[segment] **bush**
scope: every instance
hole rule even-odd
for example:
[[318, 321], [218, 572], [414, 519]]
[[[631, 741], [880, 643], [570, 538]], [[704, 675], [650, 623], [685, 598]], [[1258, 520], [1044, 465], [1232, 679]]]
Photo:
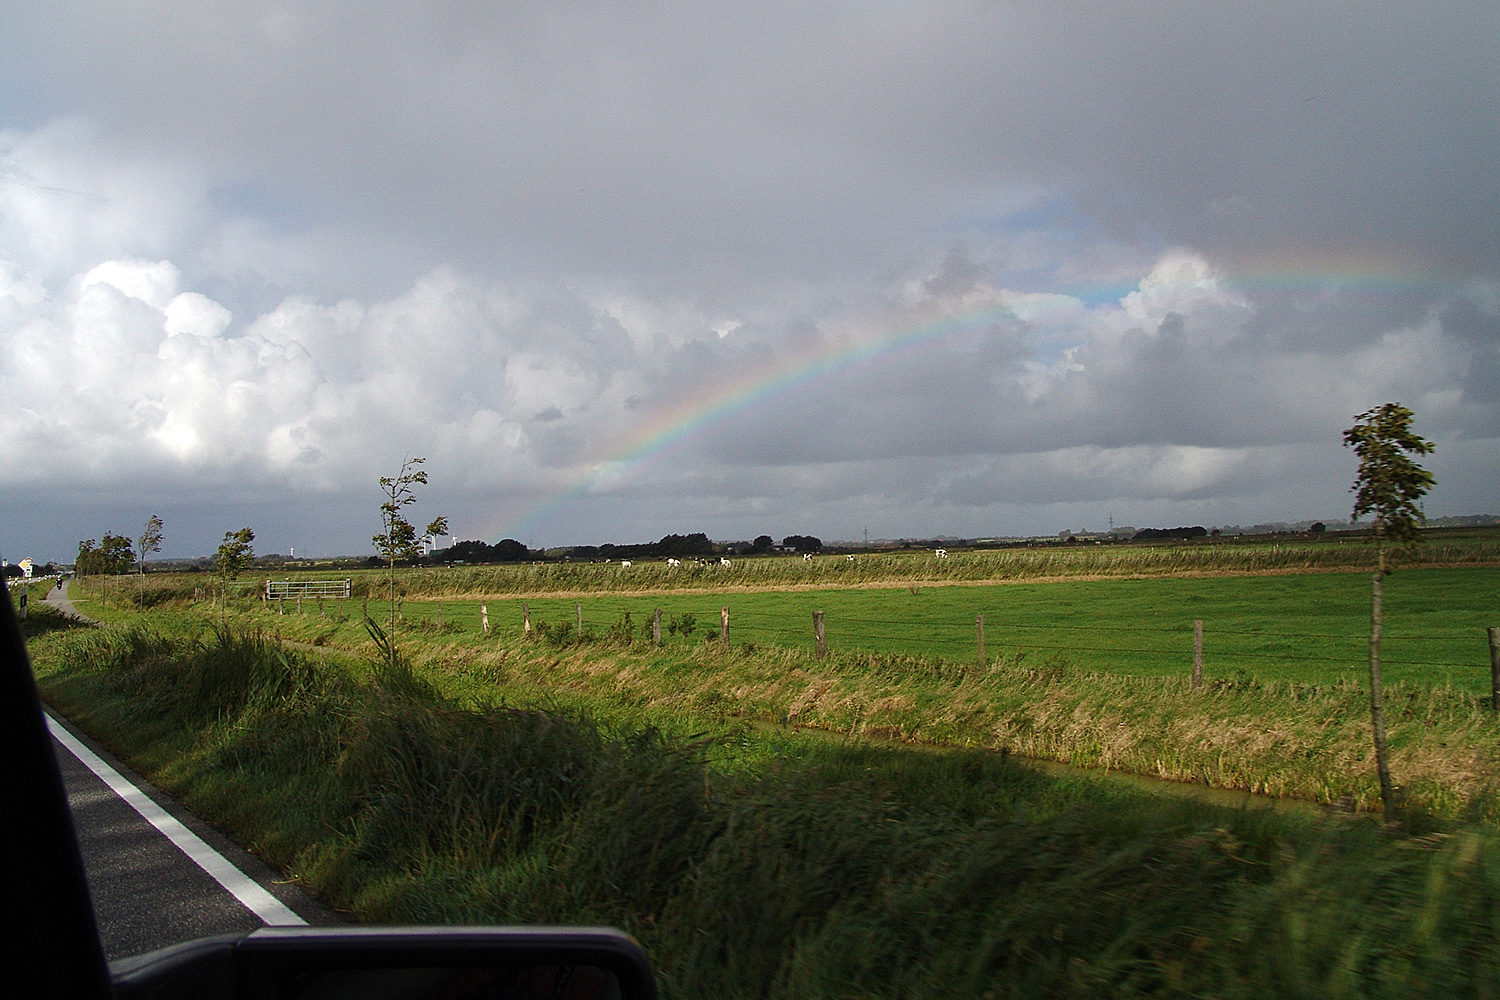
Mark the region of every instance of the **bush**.
[[610, 627], [607, 634], [608, 641], [620, 645], [628, 646], [634, 642], [635, 638], [634, 624], [631, 612], [627, 609], [622, 609], [622, 613]]

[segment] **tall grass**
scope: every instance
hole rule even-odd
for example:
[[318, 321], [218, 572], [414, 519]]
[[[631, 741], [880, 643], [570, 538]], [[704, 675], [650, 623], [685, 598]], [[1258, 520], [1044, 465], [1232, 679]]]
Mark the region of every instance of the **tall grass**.
[[1052, 778], [992, 752], [924, 754], [721, 727], [687, 742], [620, 715], [608, 726], [585, 714], [483, 701], [465, 704], [400, 678], [414, 669], [398, 657], [349, 666], [220, 629], [196, 637], [117, 628], [43, 634], [33, 644], [47, 697], [332, 904], [368, 921], [603, 922], [623, 926], [646, 943], [668, 997], [1372, 996], [1494, 995], [1500, 987], [1495, 913], [1500, 894], [1500, 842], [1488, 831], [1455, 829], [1418, 839], [1394, 834], [1369, 821], [1312, 818], [1166, 802], [1093, 780]]

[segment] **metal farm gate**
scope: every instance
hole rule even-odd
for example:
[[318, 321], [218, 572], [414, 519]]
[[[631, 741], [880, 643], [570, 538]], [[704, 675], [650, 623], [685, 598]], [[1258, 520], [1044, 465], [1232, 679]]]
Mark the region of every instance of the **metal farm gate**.
[[351, 596], [351, 579], [336, 580], [267, 580], [265, 586], [265, 596], [267, 600], [306, 598], [323, 598], [346, 599]]

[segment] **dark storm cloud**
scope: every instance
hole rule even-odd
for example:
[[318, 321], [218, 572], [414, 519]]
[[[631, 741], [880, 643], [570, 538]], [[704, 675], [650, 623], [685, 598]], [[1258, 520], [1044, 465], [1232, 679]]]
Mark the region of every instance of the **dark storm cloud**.
[[417, 236], [437, 259], [477, 267], [564, 267], [616, 274], [623, 263], [668, 285], [738, 292], [746, 274], [812, 276], [868, 267], [940, 207], [977, 209], [1007, 187], [1038, 185], [1107, 203], [1122, 194], [1139, 209], [1128, 225], [1212, 251], [1250, 258], [1294, 247], [1412, 256], [1468, 273], [1496, 273], [1500, 179], [1490, 167], [1500, 134], [1491, 96], [1500, 89], [1492, 42], [1500, 33], [1500, 11], [1492, 4], [1387, 4], [1372, 12], [1334, 3], [1183, 7], [858, 4], [654, 7], [584, 4], [417, 7], [396, 4], [61, 6], [15, 7], [7, 18], [5, 107], [14, 115], [90, 114], [121, 140], [201, 157], [243, 189], [279, 190], [309, 218]]
[[[673, 511], [729, 535], [761, 515], [821, 535], [879, 516], [909, 532], [1030, 529], [1120, 498], [1162, 514], [1222, 501], [1227, 521], [1290, 517], [1320, 498], [1344, 504], [1338, 434], [1356, 412], [1393, 398], [1414, 406], [1423, 431], [1467, 458], [1443, 473], [1454, 503], [1480, 503], [1500, 436], [1500, 113], [1500, 10], [1493, 3], [1105, 5], [868, 3], [728, 4], [63, 3], [0, 10], [0, 388], [13, 405], [0, 420], [0, 452], [21, 488], [113, 503], [151, 488], [226, 506], [275, 490], [319, 499], [328, 551], [366, 544], [349, 513], [393, 455], [424, 452], [458, 510], [495, 524], [580, 483], [674, 419], [690, 426], [720, 403], [729, 408], [646, 472], [594, 490], [556, 531], [683, 530]], [[923, 319], [1009, 309], [1009, 318], [961, 336], [834, 370], [745, 408], [740, 395]]]
[[[1459, 298], [1445, 308], [1440, 317], [1444, 332], [1455, 338], [1470, 351], [1468, 365], [1462, 381], [1463, 402], [1489, 407], [1492, 415], [1500, 415], [1500, 378], [1500, 317], [1485, 311], [1468, 298]], [[1493, 422], [1483, 429], [1492, 434], [1500, 431], [1500, 427]]]

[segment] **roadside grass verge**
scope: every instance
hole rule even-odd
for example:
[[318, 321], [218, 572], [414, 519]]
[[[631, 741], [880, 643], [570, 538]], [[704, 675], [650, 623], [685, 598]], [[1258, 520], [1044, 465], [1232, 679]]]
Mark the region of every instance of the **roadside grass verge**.
[[[614, 702], [608, 719], [560, 704], [545, 712], [493, 689], [487, 699], [432, 663], [374, 658], [357, 665], [283, 646], [259, 631], [154, 629], [146, 618], [130, 626], [49, 630], [30, 642], [45, 697], [128, 760], [333, 905], [366, 922], [609, 922], [637, 935], [654, 957], [666, 997], [1365, 996], [1490, 995], [1500, 991], [1500, 947], [1494, 915], [1500, 896], [1500, 844], [1490, 830], [1440, 824], [1424, 837], [1400, 835], [1362, 817], [1308, 816], [1165, 801], [1087, 777], [1054, 778], [998, 754], [967, 749], [935, 754], [753, 730], [730, 718], [685, 739], [651, 725], [651, 712]], [[599, 647], [550, 653], [566, 678], [643, 666]], [[522, 657], [516, 652], [483, 669], [511, 671]], [[674, 663], [689, 673], [708, 661]]]

